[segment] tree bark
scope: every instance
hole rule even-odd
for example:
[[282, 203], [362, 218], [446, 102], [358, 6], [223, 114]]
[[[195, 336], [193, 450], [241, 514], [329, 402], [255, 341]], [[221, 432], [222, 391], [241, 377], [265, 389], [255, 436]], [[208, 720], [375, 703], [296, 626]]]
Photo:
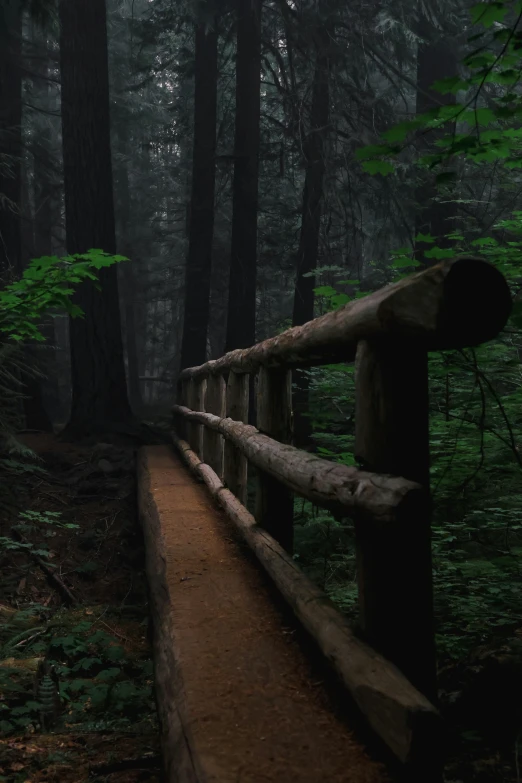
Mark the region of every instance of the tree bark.
[[[44, 126], [38, 134], [38, 142], [33, 152], [33, 188], [34, 214], [25, 218], [31, 218], [31, 247], [24, 247], [24, 264], [32, 258], [52, 255], [52, 227], [54, 223], [53, 204], [53, 192], [51, 180], [50, 161], [51, 130]], [[26, 387], [24, 391], [26, 398], [24, 402], [25, 424], [27, 428], [45, 431], [52, 431], [52, 424], [44, 401], [49, 399], [50, 393], [45, 394], [47, 379], [40, 377], [27, 377], [25, 381]], [[56, 359], [54, 347], [54, 326], [51, 316], [44, 315], [41, 330], [47, 342], [27, 347], [28, 359], [47, 375], [56, 375]], [[39, 55], [31, 64], [35, 83], [41, 103], [47, 108], [48, 88], [48, 48], [45, 39], [41, 40], [33, 30], [32, 45]], [[51, 382], [52, 390], [57, 397], [58, 388], [57, 384]], [[26, 204], [30, 200], [27, 193]]]
[[[458, 73], [457, 49], [451, 40], [448, 40], [448, 31], [437, 31], [428, 19], [421, 13], [416, 30], [422, 39], [419, 43], [417, 55], [417, 114], [421, 114], [444, 105], [456, 104], [456, 95], [443, 95], [431, 88], [435, 81], [454, 76]], [[455, 205], [449, 201], [437, 201], [438, 191], [434, 181], [434, 175], [430, 172], [423, 182], [416, 188], [415, 197], [417, 204], [417, 210], [415, 224], [415, 236], [419, 234], [434, 236], [438, 247], [449, 247], [453, 243], [443, 236], [452, 232], [455, 227], [454, 223]], [[437, 259], [426, 259], [423, 251], [431, 249], [432, 243], [415, 241], [415, 257], [426, 266], [436, 263]], [[444, 135], [446, 131], [432, 132], [427, 138], [430, 151], [436, 139]]]
[[[306, 169], [302, 208], [301, 230], [296, 265], [297, 269], [293, 309], [292, 326], [301, 325], [314, 318], [314, 298], [315, 276], [311, 274], [317, 267], [325, 165], [324, 154], [325, 137], [328, 131], [329, 109], [329, 72], [328, 37], [325, 29], [321, 27], [316, 38], [316, 55], [313, 81], [310, 129], [303, 146]], [[294, 445], [302, 447], [309, 445], [312, 431], [310, 418], [306, 415], [309, 409], [309, 376], [304, 372], [296, 370], [294, 374], [293, 411]]]
[[[130, 259], [130, 263], [123, 264], [118, 271], [120, 294], [120, 303], [124, 310], [124, 336], [127, 364], [127, 386], [130, 404], [134, 413], [138, 414], [143, 408], [139, 366], [136, 315], [137, 269], [140, 263], [134, 251], [135, 240], [134, 227], [131, 220], [131, 189], [129, 179], [129, 158], [130, 150], [128, 125], [130, 120], [130, 115], [120, 117], [116, 129], [120, 154], [123, 159], [117, 172], [116, 183], [116, 208], [117, 242], [119, 251]], [[123, 83], [119, 88], [123, 91]]]
[[463, 256], [447, 260], [383, 288], [303, 325], [289, 329], [250, 348], [233, 351], [203, 365], [183, 371], [181, 379], [195, 378], [232, 370], [239, 373], [254, 372], [262, 366], [291, 368], [354, 361], [359, 340], [389, 336], [398, 344], [422, 345], [427, 351], [444, 350], [475, 346], [493, 339], [504, 328], [512, 308], [511, 294], [505, 278], [494, 266], [474, 256]]
[[[273, 479], [279, 486], [308, 499], [315, 505], [328, 509], [339, 516], [352, 516], [365, 524], [372, 535], [397, 530], [405, 526], [423, 507], [425, 496], [418, 484], [397, 476], [373, 473], [342, 465], [336, 465], [329, 461], [290, 446], [260, 432], [252, 426], [181, 405], [174, 405], [173, 410], [174, 415], [181, 417], [193, 432], [203, 424], [204, 428], [220, 433], [247, 458], [248, 462]], [[276, 531], [282, 521], [283, 502], [276, 511], [272, 507], [272, 516], [265, 528], [277, 539]], [[281, 433], [286, 429], [284, 414], [280, 417]], [[280, 377], [285, 373], [279, 372]]]
[[[69, 253], [82, 253], [94, 247], [110, 253], [116, 252], [110, 136], [106, 15], [105, 0], [62, 0], [60, 7], [60, 57], [62, 84], [62, 124], [67, 248]], [[74, 300], [85, 312], [85, 319], [71, 319], [72, 410], [67, 432], [77, 436], [110, 430], [113, 424], [128, 424], [132, 417], [127, 395], [118, 294], [117, 271], [114, 266], [100, 271], [101, 292], [89, 283], [82, 284]]]
[[[226, 351], [250, 346], [255, 343], [256, 309], [257, 239], [258, 185], [260, 130], [261, 28], [261, 0], [237, 0], [236, 110], [233, 191], [233, 208]], [[251, 415], [254, 407], [252, 403], [250, 409]], [[253, 398], [251, 389], [251, 403]]]
[[194, 109], [194, 136], [192, 184], [189, 225], [189, 243], [186, 272], [183, 332], [180, 363], [181, 369], [204, 362], [206, 358], [208, 325], [209, 321], [214, 215], [216, 131], [217, 93], [217, 18], [213, 18], [213, 28], [208, 28], [207, 21], [197, 23], [195, 34], [195, 86]]
[[20, 272], [21, 262], [20, 206], [21, 194], [21, 166], [22, 80], [20, 64], [21, 55], [22, 23], [21, 6], [19, 0], [2, 5], [0, 31], [0, 278], [5, 279]]

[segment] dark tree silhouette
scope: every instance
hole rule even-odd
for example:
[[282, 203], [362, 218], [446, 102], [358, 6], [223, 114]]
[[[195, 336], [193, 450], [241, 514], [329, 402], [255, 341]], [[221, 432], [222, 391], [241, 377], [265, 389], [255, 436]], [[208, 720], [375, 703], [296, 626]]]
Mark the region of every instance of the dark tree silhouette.
[[[113, 254], [116, 249], [110, 138], [107, 41], [105, 0], [63, 0], [60, 5], [60, 56], [62, 87], [62, 120], [67, 250], [71, 253], [80, 253], [96, 247]], [[113, 426], [129, 423], [132, 416], [127, 397], [118, 295], [117, 271], [115, 266], [102, 270], [100, 275], [101, 291], [87, 283], [82, 285], [75, 296], [76, 303], [84, 310], [86, 318], [71, 320], [72, 408], [68, 431], [78, 435], [108, 430]]]
[[21, 48], [22, 16], [21, 3], [16, 0], [14, 2], [1, 4], [0, 11], [0, 277], [20, 272], [21, 258], [20, 211], [21, 191], [21, 138], [22, 104]]
[[193, 151], [192, 184], [189, 224], [189, 244], [186, 270], [183, 333], [181, 351], [181, 369], [203, 363], [206, 359], [206, 352], [209, 315], [214, 217], [216, 131], [217, 83], [217, 41], [216, 18], [210, 28], [206, 19], [196, 25], [195, 38], [194, 146]]
[[230, 276], [226, 346], [227, 351], [252, 345], [255, 341], [256, 299], [258, 187], [260, 128], [261, 30], [261, 0], [237, 0], [236, 106], [233, 193], [233, 207]]
[[[329, 72], [330, 62], [328, 48], [329, 37], [325, 28], [321, 24], [315, 37], [315, 65], [312, 89], [312, 98], [309, 129], [303, 145], [303, 153], [306, 169], [303, 195], [301, 227], [296, 266], [296, 279], [293, 308], [292, 326], [301, 325], [314, 318], [314, 298], [315, 276], [312, 274], [317, 265], [325, 167], [324, 144], [328, 129], [329, 111]], [[294, 378], [293, 408], [294, 412], [294, 444], [300, 446], [307, 446], [311, 432], [310, 420], [305, 414], [308, 409], [308, 396], [309, 379], [306, 373], [295, 371]]]

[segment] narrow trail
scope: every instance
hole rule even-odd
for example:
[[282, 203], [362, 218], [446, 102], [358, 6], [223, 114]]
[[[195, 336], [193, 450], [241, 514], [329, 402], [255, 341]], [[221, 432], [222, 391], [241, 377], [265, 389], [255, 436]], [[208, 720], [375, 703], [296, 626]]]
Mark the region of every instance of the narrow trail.
[[167, 445], [145, 448], [145, 475], [140, 482], [140, 508], [144, 523], [147, 563], [155, 625], [155, 650], [158, 685], [165, 692], [163, 721], [171, 730], [163, 737], [168, 780], [175, 780], [174, 768], [181, 762], [186, 780], [226, 783], [261, 783], [286, 780], [298, 783], [383, 783], [390, 780], [382, 764], [373, 760], [344, 717], [334, 707], [322, 683], [313, 680], [310, 661], [293, 624], [270, 590], [262, 570], [235, 537], [230, 524], [212, 502], [203, 485], [197, 483]]

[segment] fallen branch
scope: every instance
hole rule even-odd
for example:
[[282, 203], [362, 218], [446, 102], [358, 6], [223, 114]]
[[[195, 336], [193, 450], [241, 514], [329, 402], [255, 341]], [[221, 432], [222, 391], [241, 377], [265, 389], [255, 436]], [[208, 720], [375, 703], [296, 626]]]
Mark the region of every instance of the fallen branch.
[[109, 775], [115, 772], [134, 769], [140, 769], [161, 768], [161, 757], [154, 754], [148, 754], [138, 758], [128, 758], [110, 762], [94, 764], [90, 765], [89, 771], [89, 775], [93, 777], [100, 775]]
[[[49, 584], [57, 590], [61, 595], [65, 603], [70, 606], [76, 605], [79, 603], [77, 599], [71, 591], [48, 565], [37, 555], [27, 550], [30, 557], [46, 576]], [[25, 544], [29, 543], [24, 538], [22, 534], [15, 530], [12, 531], [12, 536], [21, 543]]]

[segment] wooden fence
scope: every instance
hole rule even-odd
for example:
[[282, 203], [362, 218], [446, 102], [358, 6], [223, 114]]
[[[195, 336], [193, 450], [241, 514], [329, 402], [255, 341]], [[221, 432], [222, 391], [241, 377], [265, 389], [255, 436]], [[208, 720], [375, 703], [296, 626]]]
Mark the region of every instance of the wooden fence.
[[[328, 657], [377, 732], [403, 761], [410, 760], [437, 742], [433, 729], [437, 711], [428, 700], [436, 701], [436, 670], [432, 586], [429, 474], [428, 351], [473, 347], [494, 338], [503, 328], [512, 309], [508, 283], [496, 269], [479, 258], [463, 256], [433, 266], [305, 324], [243, 350], [235, 350], [218, 359], [183, 371], [179, 380], [174, 441], [190, 466], [198, 473], [243, 534], [291, 606]], [[291, 369], [356, 360], [355, 454], [362, 469], [338, 465], [291, 446]], [[292, 558], [294, 493], [355, 522], [357, 566], [362, 641], [353, 635], [343, 618], [299, 570]], [[248, 463], [255, 465], [258, 475], [255, 520], [245, 508]], [[248, 387], [251, 373], [257, 373], [257, 429], [248, 424]]]

